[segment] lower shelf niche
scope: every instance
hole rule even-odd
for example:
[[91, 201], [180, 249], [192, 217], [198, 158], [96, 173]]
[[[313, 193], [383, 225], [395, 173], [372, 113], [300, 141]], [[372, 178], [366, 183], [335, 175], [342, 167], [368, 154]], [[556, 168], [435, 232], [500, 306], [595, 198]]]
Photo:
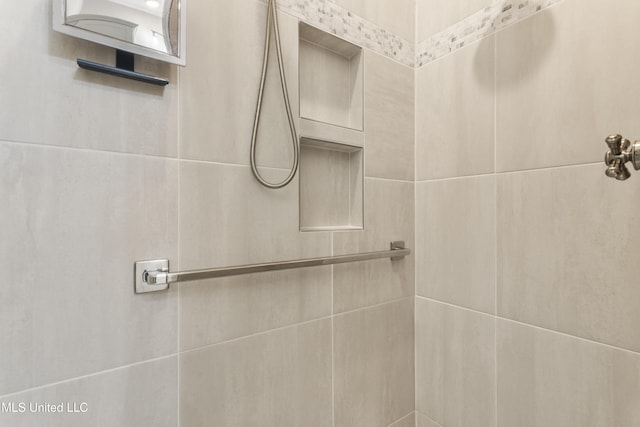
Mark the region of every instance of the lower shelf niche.
[[363, 151], [362, 147], [323, 141], [302, 137], [300, 143], [300, 231], [359, 230], [363, 229]]

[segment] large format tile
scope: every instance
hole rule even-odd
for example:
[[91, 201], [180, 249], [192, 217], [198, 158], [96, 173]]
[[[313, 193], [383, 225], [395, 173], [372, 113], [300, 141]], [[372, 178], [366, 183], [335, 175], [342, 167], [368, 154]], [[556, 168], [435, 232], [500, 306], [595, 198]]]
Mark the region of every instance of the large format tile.
[[[414, 184], [409, 182], [391, 181], [375, 179], [365, 179], [365, 231], [334, 232], [334, 251], [336, 255], [343, 254], [387, 250], [391, 241], [404, 240], [406, 247], [414, 249]], [[334, 266], [333, 290], [334, 312], [342, 312], [362, 307], [410, 296], [414, 294], [414, 254], [403, 259], [394, 261], [386, 259], [339, 265]]]
[[335, 427], [365, 427], [387, 426], [414, 409], [414, 363], [413, 298], [408, 298], [403, 300], [337, 316], [334, 320], [334, 385]]
[[294, 270], [272, 273], [261, 273], [233, 278], [215, 279], [180, 286], [180, 349], [186, 350], [220, 342], [230, 339], [331, 315], [331, 271], [329, 266], [309, 269]]
[[[196, 1], [189, 3], [187, 29], [188, 66], [180, 72], [181, 94], [181, 156], [188, 159], [213, 161], [249, 165], [249, 151], [262, 63], [267, 9], [263, 2], [256, 0], [241, 1]], [[257, 158], [259, 166], [290, 167], [292, 158], [291, 139], [281, 88], [273, 40], [258, 140]], [[280, 31], [290, 100], [296, 127], [298, 124], [298, 20], [280, 12], [279, 17]]]
[[[183, 268], [190, 269], [217, 267], [331, 255], [331, 236], [329, 232], [299, 233], [298, 180], [281, 190], [273, 190], [262, 187], [253, 177], [249, 167], [185, 161], [181, 163], [180, 187], [181, 191], [180, 212], [181, 263]], [[265, 177], [272, 178], [282, 170], [263, 170]]]
[[[322, 256], [331, 254], [331, 233], [299, 233], [297, 181], [284, 189], [276, 191], [263, 188], [254, 179], [248, 167], [192, 162], [184, 162], [181, 166], [181, 208], [180, 224], [181, 256], [180, 263], [183, 269], [210, 268]], [[183, 350], [211, 344], [229, 339], [324, 316], [331, 315], [331, 267], [323, 267], [209, 280], [181, 287], [181, 346]], [[272, 178], [273, 171], [265, 170], [265, 174]]]
[[[497, 170], [508, 171], [600, 161], [605, 151], [604, 137], [617, 131], [631, 138], [637, 138], [640, 133], [640, 98], [630, 95], [640, 90], [640, 84], [635, 71], [640, 65], [640, 52], [637, 48], [636, 24], [640, 16], [640, 3], [623, 0], [602, 1], [598, 0], [567, 0], [499, 33], [497, 41], [497, 112], [498, 116], [497, 141]], [[602, 23], [615, 21], [615, 31]]]
[[0, 143], [0, 199], [4, 200], [0, 208], [0, 268], [5, 280], [0, 289], [0, 349], [0, 395], [169, 354], [176, 352], [177, 299], [174, 291], [143, 295], [133, 295], [133, 261], [175, 256], [177, 252], [177, 205], [166, 202], [177, 200], [178, 166], [173, 160], [8, 143]]
[[172, 84], [163, 88], [99, 73], [78, 69], [75, 58], [82, 58], [102, 63], [113, 64], [116, 50], [54, 32], [51, 28], [52, 0], [27, 2], [1, 2], [0, 15], [12, 17], [5, 22], [4, 35], [0, 41], [0, 56], [3, 60], [0, 66], [0, 98], [5, 113], [0, 115], [0, 140], [4, 140], [167, 156], [175, 156], [177, 152], [177, 67], [157, 61], [137, 58], [136, 70], [169, 78]]
[[541, 427], [627, 427], [640, 425], [640, 354], [629, 352], [536, 328], [499, 319], [497, 332], [498, 358], [498, 421], [500, 426]]
[[437, 0], [416, 0], [417, 28], [417, 43], [421, 42], [433, 35], [455, 24], [469, 16], [492, 4], [492, 0], [451, 0], [447, 1]]
[[331, 345], [331, 320], [322, 320], [262, 334], [181, 354], [180, 366], [181, 398], [180, 421], [183, 427], [208, 425], [215, 426], [272, 427], [283, 426], [332, 426]]
[[413, 181], [414, 177], [415, 103], [415, 73], [413, 69], [395, 62], [372, 52], [365, 52], [365, 132], [366, 138], [365, 161], [365, 175], [371, 177], [386, 178]]
[[416, 248], [417, 294], [426, 297], [490, 313], [495, 312], [495, 242], [496, 238], [495, 213], [495, 191], [496, 181], [494, 176], [479, 177], [418, 183], [416, 194], [417, 203], [416, 218]]
[[635, 350], [640, 350], [640, 312], [637, 307], [640, 296], [636, 272], [632, 266], [632, 254], [640, 252], [640, 230], [636, 225], [640, 217], [637, 207], [631, 201], [640, 198], [640, 188], [631, 180], [623, 183], [604, 177], [604, 165], [587, 165], [500, 175], [498, 179], [498, 314], [504, 317]]
[[481, 174], [494, 172], [494, 146], [495, 128], [494, 121], [495, 87], [494, 64], [495, 52], [494, 45], [495, 37], [491, 36], [417, 70], [416, 129], [416, 146], [417, 180], [421, 181], [429, 179]]
[[381, 0], [377, 1], [363, 0], [334, 0], [337, 4], [343, 7], [369, 21], [374, 23], [388, 31], [398, 35], [408, 41], [413, 41], [415, 36], [414, 31], [415, 26], [414, 19], [415, 6], [413, 0]]
[[[0, 425], [16, 427], [42, 426], [55, 427], [115, 426], [126, 427], [152, 426], [165, 427], [175, 427], [178, 422], [178, 356], [174, 356], [59, 383], [0, 398], [0, 404], [14, 408], [19, 412], [0, 412]], [[62, 404], [63, 412], [44, 412], [37, 406], [47, 404], [57, 406]], [[25, 412], [19, 413], [22, 404]]]
[[416, 354], [417, 410], [444, 426], [450, 427], [483, 426], [495, 426], [495, 321], [493, 317], [464, 309], [428, 300], [418, 297], [416, 303]]

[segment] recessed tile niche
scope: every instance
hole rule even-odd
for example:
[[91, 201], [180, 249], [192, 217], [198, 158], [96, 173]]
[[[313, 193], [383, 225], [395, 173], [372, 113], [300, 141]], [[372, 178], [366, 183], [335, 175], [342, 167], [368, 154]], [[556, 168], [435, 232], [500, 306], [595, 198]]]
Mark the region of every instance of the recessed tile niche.
[[337, 144], [305, 138], [301, 138], [300, 174], [300, 215], [301, 231], [348, 230], [363, 229], [363, 207], [362, 148], [341, 144]]
[[299, 33], [300, 40], [299, 49], [300, 115], [304, 118], [357, 130], [363, 130], [363, 56], [361, 48], [332, 35], [300, 22]]
[[363, 228], [363, 158], [364, 143], [363, 120], [363, 53], [361, 48], [301, 22], [299, 29], [300, 135], [300, 231], [349, 230], [359, 230]]

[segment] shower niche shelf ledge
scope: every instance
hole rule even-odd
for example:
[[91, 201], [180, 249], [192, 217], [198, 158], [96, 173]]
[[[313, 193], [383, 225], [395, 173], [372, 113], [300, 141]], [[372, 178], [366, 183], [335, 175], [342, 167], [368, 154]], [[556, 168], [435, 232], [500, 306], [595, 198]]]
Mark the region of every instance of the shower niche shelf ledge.
[[354, 147], [364, 147], [364, 132], [360, 131], [356, 131], [343, 127], [301, 118], [299, 128], [299, 135], [303, 138], [329, 142], [339, 144], [343, 144]]
[[300, 198], [300, 230], [304, 232], [313, 231], [352, 230], [363, 230], [363, 147], [302, 137], [300, 141]]
[[323, 31], [301, 22], [299, 26], [299, 77], [300, 115], [302, 119], [323, 123], [357, 131], [363, 131], [363, 55], [362, 48]]

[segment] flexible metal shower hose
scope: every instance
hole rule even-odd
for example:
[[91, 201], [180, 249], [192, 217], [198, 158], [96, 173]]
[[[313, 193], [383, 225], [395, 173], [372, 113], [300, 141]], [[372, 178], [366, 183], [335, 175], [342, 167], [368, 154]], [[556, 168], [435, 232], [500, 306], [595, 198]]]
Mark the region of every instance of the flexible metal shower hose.
[[[253, 174], [258, 181], [264, 186], [273, 189], [281, 188], [289, 184], [294, 178], [298, 168], [299, 158], [299, 149], [298, 140], [288, 94], [286, 77], [285, 75], [282, 51], [279, 34], [279, 28], [277, 15], [276, 0], [269, 0], [268, 4], [266, 32], [262, 72], [252, 135], [250, 161]], [[271, 34], [272, 28], [274, 33], [281, 84], [291, 134], [293, 149], [293, 163], [289, 176], [279, 183], [271, 183], [265, 180], [260, 174], [256, 165], [256, 145], [266, 79], [267, 73]]]

